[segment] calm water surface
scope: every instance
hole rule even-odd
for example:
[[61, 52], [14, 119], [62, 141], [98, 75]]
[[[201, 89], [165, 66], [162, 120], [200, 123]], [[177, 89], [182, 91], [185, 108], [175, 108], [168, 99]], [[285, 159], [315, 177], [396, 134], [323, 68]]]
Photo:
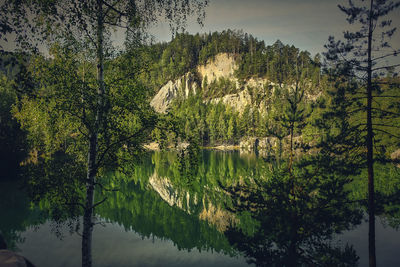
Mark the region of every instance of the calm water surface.
[[[253, 220], [245, 212], [232, 209], [230, 197], [222, 188], [249, 179], [267, 179], [270, 167], [264, 160], [253, 155], [241, 155], [237, 152], [204, 151], [194, 166], [178, 157], [176, 153], [152, 153], [141, 165], [136, 167], [133, 175], [129, 177], [116, 173], [110, 175], [113, 185], [120, 189], [116, 192], [109, 192], [107, 201], [96, 209], [98, 225], [94, 226], [93, 239], [93, 266], [255, 266], [249, 260], [256, 260], [259, 264], [274, 263], [278, 266], [290, 253], [290, 240], [281, 233], [290, 232], [290, 218], [286, 218], [284, 212], [275, 214], [276, 219], [266, 222], [268, 226]], [[58, 224], [52, 222], [45, 206], [33, 205], [28, 197], [15, 181], [3, 181], [0, 186], [0, 205], [2, 212], [0, 228], [10, 247], [26, 257], [38, 266], [79, 266], [81, 259], [81, 238], [75, 231], [75, 227], [81, 223], [75, 221]], [[357, 257], [355, 265], [368, 266], [368, 225], [364, 218], [347, 222], [346, 215], [338, 224], [347, 226], [343, 229], [333, 230], [333, 234], [322, 232], [318, 224], [321, 219], [316, 214], [315, 225], [298, 220], [301, 228], [295, 228], [301, 232], [309, 232], [303, 239], [299, 238], [298, 246], [300, 251], [310, 251], [301, 256], [294, 254], [306, 266], [308, 260], [319, 259], [335, 254], [336, 249], [343, 249], [349, 244], [357, 255], [343, 253], [338, 256], [337, 261], [345, 260], [350, 257]], [[376, 241], [378, 264], [382, 266], [400, 266], [400, 258], [398, 254], [400, 246], [399, 217], [383, 213], [377, 218]], [[400, 179], [396, 169], [377, 168], [391, 181]], [[349, 187], [354, 197], [359, 196], [366, 186], [361, 182], [356, 182]], [[251, 232], [248, 238], [238, 239], [237, 231], [231, 229], [242, 229], [240, 233]], [[266, 244], [259, 253], [254, 253], [259, 244]], [[363, 207], [353, 207], [355, 212], [363, 212]], [[399, 206], [399, 202], [394, 202], [392, 210]], [[328, 229], [332, 223], [322, 221]], [[309, 222], [312, 218], [303, 221]]]

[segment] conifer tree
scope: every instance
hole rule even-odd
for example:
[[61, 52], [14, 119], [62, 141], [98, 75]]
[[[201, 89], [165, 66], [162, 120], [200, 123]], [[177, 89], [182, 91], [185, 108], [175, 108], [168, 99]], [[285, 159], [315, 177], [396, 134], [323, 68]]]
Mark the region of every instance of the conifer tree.
[[338, 74], [354, 80], [358, 83], [358, 87], [353, 90], [351, 98], [346, 100], [359, 104], [357, 108], [353, 110], [353, 117], [359, 110], [365, 117], [365, 123], [362, 123], [365, 141], [364, 146], [366, 150], [366, 166], [368, 170], [368, 202], [369, 224], [369, 266], [376, 266], [375, 245], [375, 215], [374, 182], [374, 146], [377, 145], [375, 138], [378, 132], [394, 135], [386, 129], [399, 127], [396, 125], [379, 123], [376, 119], [391, 116], [399, 116], [399, 113], [392, 110], [382, 110], [379, 101], [398, 101], [396, 96], [385, 95], [383, 87], [387, 81], [382, 78], [389, 75], [397, 70], [400, 65], [392, 60], [400, 51], [399, 47], [391, 47], [390, 40], [397, 28], [392, 26], [391, 16], [400, 5], [398, 1], [383, 0], [349, 1], [347, 6], [339, 5], [340, 10], [346, 14], [348, 22], [356, 26], [356, 31], [344, 31], [344, 41], [337, 41], [331, 36], [327, 45], [328, 51], [325, 55], [332, 67], [343, 70]]

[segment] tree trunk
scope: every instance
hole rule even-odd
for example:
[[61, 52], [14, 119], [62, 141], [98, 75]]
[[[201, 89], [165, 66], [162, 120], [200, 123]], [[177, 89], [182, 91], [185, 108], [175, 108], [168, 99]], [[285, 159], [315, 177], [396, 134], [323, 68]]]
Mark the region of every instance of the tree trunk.
[[283, 148], [282, 145], [283, 147], [282, 141], [283, 137], [278, 137], [279, 142], [278, 147], [277, 160], [278, 166], [280, 166], [280, 162], [282, 157], [282, 152]]
[[93, 217], [93, 213], [94, 193], [95, 180], [97, 169], [95, 165], [96, 158], [97, 144], [97, 135], [92, 135], [90, 139], [89, 147], [88, 160], [87, 179], [86, 188], [86, 197], [84, 214], [83, 223], [82, 246], [82, 266], [88, 267], [92, 266], [92, 255], [91, 251], [92, 243]]
[[289, 168], [289, 172], [291, 175], [292, 171], [293, 157], [293, 141], [294, 129], [294, 125], [291, 125], [290, 130], [290, 156], [288, 170]]
[[88, 158], [88, 163], [86, 187], [86, 198], [83, 224], [82, 247], [82, 266], [87, 267], [92, 267], [92, 240], [94, 205], [94, 190], [98, 168], [96, 160], [98, 147], [98, 135], [103, 123], [105, 97], [104, 74], [104, 54], [103, 49], [104, 37], [103, 39], [104, 30], [103, 0], [97, 0], [97, 49], [96, 53], [97, 61], [97, 79], [98, 85], [97, 98], [96, 115], [93, 127], [90, 134]]
[[368, 202], [369, 224], [369, 267], [376, 267], [375, 237], [375, 214], [374, 191], [374, 182], [373, 159], [373, 140], [372, 117], [371, 111], [372, 107], [372, 62], [371, 58], [372, 44], [372, 39], [373, 25], [372, 21], [373, 13], [373, 0], [371, 0], [370, 5], [369, 22], [368, 45], [368, 57], [367, 80], [367, 138], [366, 142], [367, 150], [367, 157], [368, 179]]
[[[287, 259], [285, 261], [285, 266], [292, 267], [298, 266], [298, 255], [297, 251], [298, 243], [298, 229], [299, 227], [298, 222], [298, 218], [295, 210], [291, 211], [293, 212], [290, 217], [291, 222], [290, 235], [290, 242], [287, 249], [288, 249]], [[297, 205], [295, 204], [297, 203], [292, 203], [293, 206]]]

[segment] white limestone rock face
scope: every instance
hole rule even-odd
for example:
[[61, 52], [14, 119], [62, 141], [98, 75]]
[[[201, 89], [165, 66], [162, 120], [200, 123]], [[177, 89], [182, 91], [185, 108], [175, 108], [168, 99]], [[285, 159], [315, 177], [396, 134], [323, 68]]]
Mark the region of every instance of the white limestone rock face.
[[[391, 152], [391, 156], [390, 154], [392, 160], [394, 161], [398, 161], [396, 162], [400, 161], [400, 149], [398, 149], [392, 153]], [[396, 166], [399, 168], [400, 168], [400, 164], [399, 162]]]
[[178, 96], [178, 92], [177, 83], [175, 83], [171, 81], [170, 81], [165, 85], [164, 85], [151, 101], [150, 104], [154, 109], [157, 112], [161, 113], [165, 113], [169, 105], [172, 101], [174, 99]]
[[168, 83], [164, 85], [154, 97], [151, 101], [150, 104], [154, 109], [157, 112], [161, 113], [165, 113], [173, 100], [180, 96], [187, 98], [191, 93], [196, 94], [198, 89], [198, 85], [197, 85], [195, 77], [192, 73], [188, 72], [188, 73], [178, 79], [174, 81], [168, 81]]
[[[231, 94], [218, 98], [207, 100], [215, 104], [221, 102], [226, 105], [230, 106], [235, 110], [241, 113], [243, 112], [246, 105], [254, 106], [254, 108], [263, 109], [259, 102], [255, 107], [248, 90], [262, 90], [266, 84], [275, 85], [262, 78], [251, 78], [244, 84], [240, 84], [238, 79], [233, 75], [238, 66], [233, 55], [226, 53], [219, 53], [213, 60], [209, 60], [206, 64], [198, 66], [196, 70], [197, 72], [197, 76], [190, 72], [174, 81], [168, 81], [159, 91], [149, 104], [157, 111], [155, 112], [166, 113], [169, 106], [173, 100], [179, 97], [187, 98], [191, 94], [197, 94], [202, 89], [201, 87], [207, 77], [207, 83], [209, 84], [222, 78], [227, 79], [234, 82], [239, 92], [235, 94]], [[198, 76], [199, 81], [195, 80]]]
[[[192, 73], [189, 72], [175, 81], [168, 81], [159, 91], [150, 102], [150, 105], [154, 108], [156, 112], [165, 113], [173, 100], [179, 97], [183, 97], [187, 98], [190, 94], [197, 94], [201, 88], [196, 80], [196, 76]], [[203, 81], [206, 76], [209, 83], [220, 78], [228, 78], [235, 81], [239, 87], [236, 77], [234, 79], [234, 72], [237, 67], [234, 57], [226, 53], [222, 53], [217, 55], [216, 55], [214, 60], [210, 60], [207, 64], [198, 66], [197, 71], [199, 78]]]
[[240, 113], [242, 113], [247, 105], [252, 105], [251, 97], [248, 91], [248, 90], [245, 89], [236, 94], [230, 94], [226, 95], [221, 98], [215, 98], [210, 101], [213, 104], [217, 104], [220, 102], [231, 107]]
[[[150, 103], [157, 113], [166, 113], [172, 101], [179, 97], [187, 98], [192, 94], [196, 94], [200, 92], [206, 78], [209, 84], [222, 78], [227, 79], [236, 84], [237, 93], [225, 95], [221, 97], [206, 100], [204, 101], [216, 104], [220, 102], [230, 107], [241, 114], [248, 104], [253, 109], [257, 109], [260, 113], [265, 113], [267, 104], [266, 101], [261, 101], [259, 96], [263, 96], [267, 92], [272, 93], [278, 87], [284, 86], [272, 82], [264, 78], [252, 77], [241, 83], [239, 81], [234, 74], [238, 67], [234, 56], [227, 53], [219, 53], [214, 59], [210, 59], [206, 64], [198, 66], [194, 73], [189, 72], [174, 81], [168, 81], [159, 91]], [[306, 93], [306, 100], [315, 101], [321, 94], [321, 92]], [[293, 89], [295, 85], [291, 85], [290, 88]]]
[[400, 160], [400, 149], [398, 149], [392, 153], [391, 154], [391, 159], [394, 160]]
[[221, 78], [229, 78], [236, 81], [237, 80], [234, 76], [234, 72], [238, 67], [235, 60], [233, 55], [230, 55], [226, 53], [220, 53], [215, 56], [214, 60], [209, 60], [206, 65], [201, 65], [197, 67], [197, 71], [199, 74], [202, 81], [207, 77], [207, 82], [210, 83], [217, 80]]

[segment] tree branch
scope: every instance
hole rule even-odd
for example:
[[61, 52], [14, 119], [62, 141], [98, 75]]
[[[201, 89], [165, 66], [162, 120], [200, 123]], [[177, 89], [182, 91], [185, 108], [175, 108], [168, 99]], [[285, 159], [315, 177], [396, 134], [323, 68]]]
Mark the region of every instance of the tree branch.
[[131, 135], [121, 139], [107, 146], [107, 147], [98, 158], [96, 165], [99, 166], [102, 161], [103, 161], [105, 156], [112, 147], [137, 136], [143, 132], [139, 131]]
[[372, 108], [372, 110], [374, 110], [384, 113], [397, 116], [400, 116], [400, 114], [398, 113], [396, 113], [384, 110], [377, 108]]
[[379, 124], [371, 124], [374, 126], [381, 126], [393, 128], [400, 128], [400, 126], [393, 125]]
[[373, 72], [381, 69], [385, 69], [394, 68], [400, 66], [400, 64], [392, 64], [394, 65], [380, 67], [370, 70]]
[[109, 197], [105, 197], [104, 199], [94, 204], [91, 208], [93, 209], [97, 206], [105, 202], [108, 198]]
[[103, 4], [109, 8], [104, 12], [107, 13], [110, 11], [108, 10], [112, 10], [117, 13], [120, 17], [125, 16], [125, 17], [129, 16], [129, 14], [121, 11], [115, 8], [115, 5], [118, 4], [119, 1], [118, 1], [113, 5], [110, 4], [105, 1], [103, 1]]
[[388, 54], [378, 57], [377, 57], [373, 59], [371, 60], [374, 61], [385, 58], [390, 56], [394, 56], [400, 53], [400, 49], [399, 51], [396, 51], [392, 53]]
[[376, 128], [372, 130], [377, 131], [378, 131], [386, 134], [393, 137], [400, 139], [400, 136], [395, 135], [390, 133], [386, 131], [381, 129]]

